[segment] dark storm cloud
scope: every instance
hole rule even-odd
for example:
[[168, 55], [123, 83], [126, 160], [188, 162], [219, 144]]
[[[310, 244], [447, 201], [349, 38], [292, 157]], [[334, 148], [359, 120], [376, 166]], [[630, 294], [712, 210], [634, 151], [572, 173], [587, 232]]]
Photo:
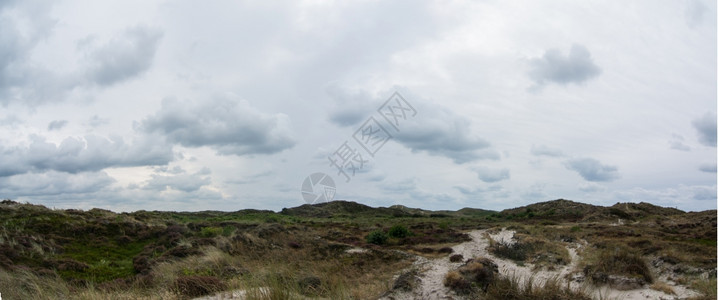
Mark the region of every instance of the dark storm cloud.
[[565, 155], [561, 150], [543, 145], [532, 145], [530, 152], [534, 155], [537, 156], [559, 157], [561, 157], [565, 156]]
[[478, 175], [479, 179], [485, 182], [490, 183], [497, 182], [503, 180], [510, 179], [510, 174], [509, 169], [505, 168], [501, 169], [493, 169], [485, 167], [479, 167], [474, 170]]
[[111, 167], [125, 167], [168, 164], [173, 158], [171, 148], [149, 137], [137, 141], [133, 144], [126, 144], [122, 138], [116, 137], [109, 139], [93, 135], [89, 135], [82, 138], [69, 137], [65, 139], [58, 145], [47, 142], [41, 137], [33, 136], [30, 145], [26, 147], [0, 148], [0, 177], [52, 170], [60, 172], [74, 173], [96, 171]]
[[692, 122], [693, 127], [698, 131], [699, 139], [700, 143], [707, 146], [712, 147], [716, 147], [717, 137], [717, 124], [716, 115], [714, 112], [710, 112]]
[[89, 59], [88, 74], [90, 81], [94, 82], [100, 85], [111, 85], [128, 79], [138, 75], [148, 70], [152, 64], [157, 47], [162, 34], [158, 31], [143, 27], [135, 27], [126, 30], [124, 33], [101, 46], [88, 50], [87, 58]]
[[567, 56], [563, 55], [559, 49], [548, 49], [541, 58], [535, 58], [530, 61], [531, 69], [528, 76], [535, 82], [537, 86], [542, 86], [551, 82], [564, 85], [572, 83], [580, 84], [601, 74], [601, 69], [594, 63], [590, 53], [587, 48], [581, 45], [574, 44]]
[[577, 158], [575, 159], [571, 159], [565, 162], [565, 168], [578, 172], [585, 180], [595, 182], [601, 182], [612, 181], [619, 178], [618, 168], [615, 166], [605, 165], [593, 158]]
[[163, 134], [169, 141], [187, 147], [197, 147], [208, 146], [215, 150], [219, 155], [273, 154], [290, 148], [295, 145], [295, 141], [290, 135], [288, 118], [280, 114], [272, 115], [262, 113], [253, 108], [245, 101], [223, 97], [217, 97], [206, 101], [189, 101], [163, 100], [160, 111], [142, 121], [140, 127], [147, 132]]
[[68, 121], [66, 120], [52, 120], [48, 125], [47, 130], [50, 131], [57, 130], [61, 129], [68, 124]]
[[471, 126], [470, 120], [444, 108], [430, 105], [421, 105], [418, 109], [421, 119], [403, 124], [399, 132], [395, 134], [395, 140], [417, 153], [423, 151], [430, 155], [447, 157], [459, 164], [484, 159], [496, 160], [500, 159], [500, 154], [492, 148], [489, 142], [479, 137], [470, 130]]

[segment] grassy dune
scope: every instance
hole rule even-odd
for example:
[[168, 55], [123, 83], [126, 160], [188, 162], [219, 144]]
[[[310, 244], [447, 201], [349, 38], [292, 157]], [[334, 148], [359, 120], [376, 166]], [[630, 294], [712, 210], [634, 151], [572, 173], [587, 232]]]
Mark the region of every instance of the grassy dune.
[[[411, 265], [417, 255], [429, 258], [450, 256], [448, 247], [468, 240], [467, 230], [511, 227], [516, 233], [517, 242], [513, 245], [491, 244], [491, 251], [497, 255], [544, 268], [568, 263], [565, 244], [580, 241], [588, 245], [581, 250], [581, 270], [588, 280], [598, 286], [613, 275], [639, 278], [657, 289], [671, 289], [658, 280], [657, 269], [671, 273], [672, 279], [702, 292], [706, 298], [715, 299], [716, 237], [716, 211], [690, 213], [644, 204], [618, 204], [611, 207], [600, 207], [563, 200], [552, 201], [499, 212], [471, 209], [435, 212], [403, 207], [374, 208], [351, 202], [342, 201], [285, 209], [280, 212], [249, 210], [233, 212], [150, 212], [116, 213], [105, 210], [58, 210], [6, 200], [0, 204], [0, 292], [5, 299], [184, 299], [224, 292], [243, 290], [247, 299], [292, 299], [300, 297], [342, 299], [373, 299], [396, 287], [393, 278]], [[491, 299], [498, 293], [529, 299], [534, 294], [540, 299], [563, 299], [561, 295], [575, 295], [556, 284], [546, 283], [544, 290], [523, 286], [507, 277], [498, 277], [483, 291], [472, 290], [480, 297]]]

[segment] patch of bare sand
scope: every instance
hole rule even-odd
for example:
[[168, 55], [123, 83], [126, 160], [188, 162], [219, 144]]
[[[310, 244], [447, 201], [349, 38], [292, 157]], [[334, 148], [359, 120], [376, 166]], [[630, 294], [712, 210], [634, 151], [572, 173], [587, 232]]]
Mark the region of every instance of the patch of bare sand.
[[[491, 259], [497, 264], [500, 274], [504, 276], [512, 276], [519, 279], [522, 284], [530, 278], [534, 285], [540, 285], [549, 280], [554, 279], [559, 280], [565, 284], [571, 284], [572, 288], [582, 288], [581, 276], [573, 277], [569, 276], [576, 271], [580, 259], [577, 253], [577, 249], [583, 246], [579, 244], [573, 244], [567, 248], [571, 258], [571, 263], [565, 266], [561, 266], [552, 271], [546, 270], [532, 270], [532, 265], [528, 264], [520, 266], [512, 261], [496, 257], [488, 252], [489, 239], [510, 244], [514, 242], [513, 237], [514, 231], [504, 229], [493, 234], [485, 230], [476, 230], [468, 233], [472, 240], [452, 247], [454, 254], [460, 254], [466, 259], [476, 257], [486, 257]], [[443, 285], [443, 280], [447, 272], [459, 267], [463, 262], [451, 263], [448, 257], [433, 259], [419, 257], [412, 267], [419, 272], [420, 284], [411, 292], [391, 291], [380, 298], [402, 300], [407, 299], [464, 299]], [[676, 293], [675, 295], [669, 295], [659, 291], [653, 290], [648, 287], [627, 291], [621, 291], [605, 287], [588, 287], [587, 290], [592, 291], [591, 296], [596, 299], [624, 299], [628, 300], [659, 299], [668, 300], [685, 298], [698, 295], [695, 292], [672, 282], [668, 282]]]

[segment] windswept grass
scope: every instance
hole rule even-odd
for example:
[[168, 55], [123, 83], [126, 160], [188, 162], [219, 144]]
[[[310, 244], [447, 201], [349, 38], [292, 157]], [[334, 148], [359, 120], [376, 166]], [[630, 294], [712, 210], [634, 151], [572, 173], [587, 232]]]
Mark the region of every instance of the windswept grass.
[[533, 277], [523, 280], [515, 276], [501, 276], [494, 281], [488, 288], [483, 299], [492, 300], [593, 300], [586, 286], [573, 287], [562, 284], [560, 280], [556, 278], [549, 279], [542, 283], [536, 284]]

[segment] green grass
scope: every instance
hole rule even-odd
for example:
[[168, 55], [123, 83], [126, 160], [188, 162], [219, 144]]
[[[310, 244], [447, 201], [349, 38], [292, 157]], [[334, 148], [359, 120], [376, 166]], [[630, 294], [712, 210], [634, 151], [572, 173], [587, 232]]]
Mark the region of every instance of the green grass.
[[151, 241], [136, 241], [120, 245], [114, 241], [103, 243], [76, 241], [66, 246], [66, 252], [59, 257], [69, 258], [81, 262], [86, 263], [90, 267], [85, 271], [80, 272], [71, 270], [58, 271], [61, 277], [68, 279], [82, 279], [98, 283], [115, 279], [128, 277], [135, 274], [132, 259], [144, 249], [142, 248]]

